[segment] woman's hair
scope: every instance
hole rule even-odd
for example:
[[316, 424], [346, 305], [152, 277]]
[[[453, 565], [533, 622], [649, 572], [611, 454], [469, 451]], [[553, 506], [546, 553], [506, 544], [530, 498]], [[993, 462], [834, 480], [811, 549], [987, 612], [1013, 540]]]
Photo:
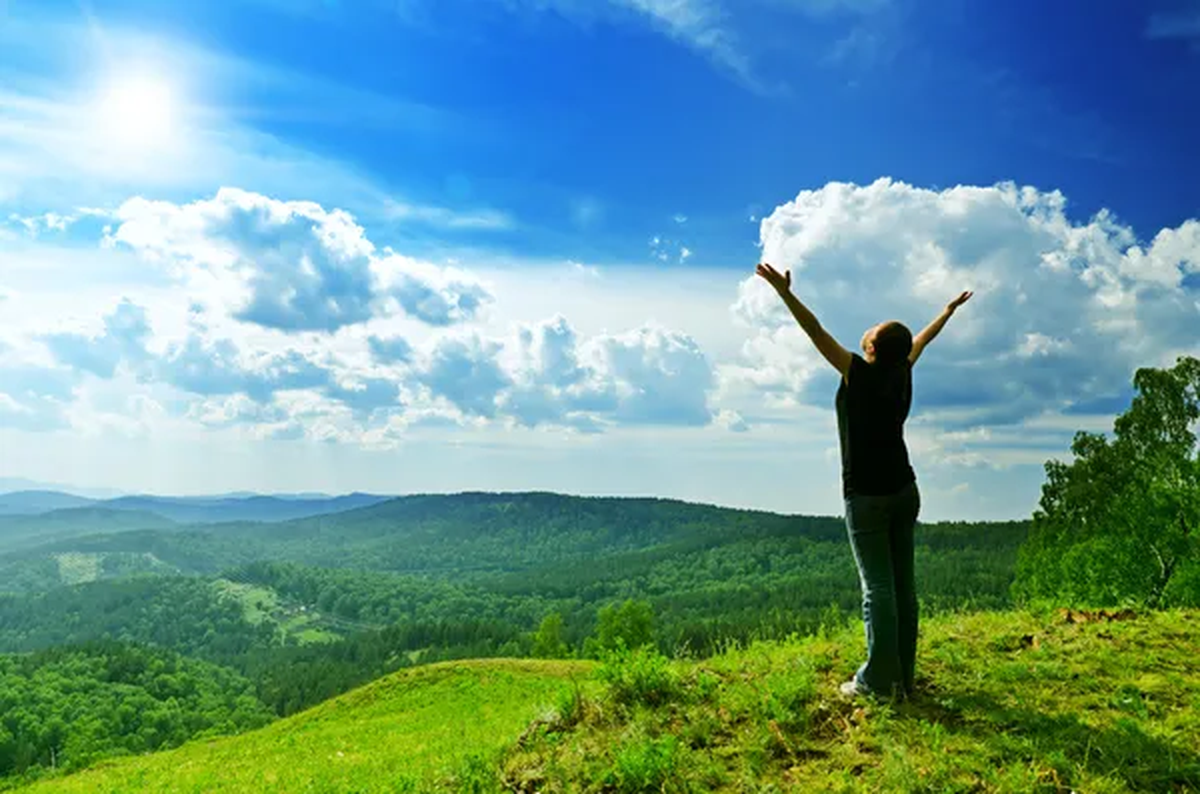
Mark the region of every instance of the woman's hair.
[[907, 360], [912, 348], [913, 341], [911, 332], [905, 325], [897, 321], [891, 321], [884, 325], [877, 333], [874, 340], [875, 360], [886, 368]]

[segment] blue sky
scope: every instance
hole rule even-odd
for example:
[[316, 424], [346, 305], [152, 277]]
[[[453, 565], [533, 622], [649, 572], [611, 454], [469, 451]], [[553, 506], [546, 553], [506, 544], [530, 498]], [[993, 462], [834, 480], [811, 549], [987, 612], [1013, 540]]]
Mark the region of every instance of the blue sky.
[[1200, 306], [1200, 105], [1200, 7], [1194, 3], [965, 3], [946, 0], [296, 0], [183, 3], [9, 0], [0, 4], [0, 259], [0, 371], [0, 435], [10, 453], [0, 474], [150, 491], [551, 489], [577, 493], [647, 493], [797, 512], [840, 513], [831, 408], [834, 380], [750, 273], [760, 255], [796, 271], [797, 291], [847, 346], [885, 315], [920, 327], [961, 288], [979, 293], [923, 363], [910, 438], [930, 518], [1017, 517], [1036, 504], [1043, 460], [1064, 455], [1074, 429], [1108, 429], [1136, 365], [1164, 365], [1195, 348]]

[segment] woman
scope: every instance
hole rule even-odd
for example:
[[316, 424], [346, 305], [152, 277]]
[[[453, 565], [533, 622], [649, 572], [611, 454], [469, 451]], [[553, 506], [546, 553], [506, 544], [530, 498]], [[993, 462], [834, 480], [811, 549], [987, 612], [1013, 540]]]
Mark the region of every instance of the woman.
[[913, 692], [918, 623], [918, 605], [914, 581], [914, 529], [920, 507], [920, 496], [902, 432], [911, 404], [911, 367], [953, 314], [974, 293], [964, 290], [915, 339], [904, 325], [894, 320], [869, 328], [861, 339], [862, 356], [848, 352], [824, 329], [814, 315], [792, 294], [790, 270], [782, 274], [764, 262], [755, 269], [778, 293], [821, 354], [843, 376], [836, 397], [847, 530], [860, 577], [868, 659], [840, 689], [846, 695], [865, 694], [905, 698]]

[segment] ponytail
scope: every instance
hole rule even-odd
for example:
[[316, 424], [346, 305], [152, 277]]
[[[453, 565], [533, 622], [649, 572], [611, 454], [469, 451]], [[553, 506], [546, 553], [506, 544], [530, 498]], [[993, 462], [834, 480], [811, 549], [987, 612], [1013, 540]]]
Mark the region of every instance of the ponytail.
[[874, 342], [875, 364], [880, 370], [882, 375], [883, 393], [890, 399], [898, 402], [907, 401], [909, 395], [905, 394], [909, 383], [907, 370], [910, 364], [908, 358], [912, 349], [912, 335], [909, 329], [900, 322], [893, 321], [884, 325], [877, 333]]

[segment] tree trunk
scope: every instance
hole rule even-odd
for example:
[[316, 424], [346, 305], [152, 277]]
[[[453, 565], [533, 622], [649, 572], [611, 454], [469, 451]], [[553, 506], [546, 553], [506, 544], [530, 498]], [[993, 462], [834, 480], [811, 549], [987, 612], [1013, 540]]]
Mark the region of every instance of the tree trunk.
[[1148, 609], [1158, 609], [1166, 589], [1178, 563], [1178, 557], [1174, 557], [1168, 561], [1164, 559], [1156, 546], [1151, 544], [1151, 549], [1154, 553], [1160, 565], [1160, 575], [1145, 603]]

